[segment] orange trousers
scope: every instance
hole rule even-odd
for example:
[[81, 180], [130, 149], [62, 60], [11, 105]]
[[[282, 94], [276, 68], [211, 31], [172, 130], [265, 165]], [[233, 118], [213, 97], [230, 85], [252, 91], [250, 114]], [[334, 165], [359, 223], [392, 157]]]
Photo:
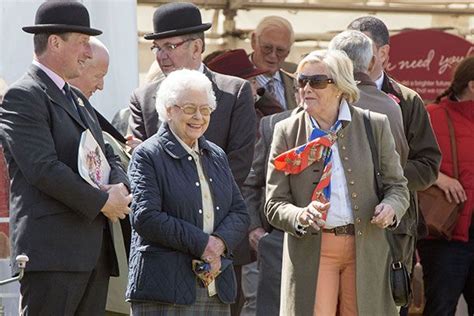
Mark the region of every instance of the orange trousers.
[[314, 316], [351, 316], [357, 316], [356, 285], [355, 244], [355, 237], [350, 235], [341, 235], [337, 236], [332, 233], [322, 233], [322, 238], [320, 260], [315, 303], [314, 312]]

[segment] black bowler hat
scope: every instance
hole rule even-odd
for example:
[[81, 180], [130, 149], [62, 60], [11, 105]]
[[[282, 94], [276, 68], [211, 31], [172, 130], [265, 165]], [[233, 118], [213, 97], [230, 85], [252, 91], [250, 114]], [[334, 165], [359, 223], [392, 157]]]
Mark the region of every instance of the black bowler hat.
[[191, 3], [177, 2], [170, 3], [160, 6], [155, 12], [153, 17], [154, 33], [145, 34], [144, 38], [149, 40], [166, 38], [188, 34], [202, 32], [207, 30], [213, 25], [210, 23], [202, 23], [201, 15], [198, 7]]
[[43, 33], [56, 33], [75, 32], [93, 36], [102, 34], [102, 31], [96, 29], [90, 28], [90, 21], [89, 14], [86, 7], [82, 4], [76, 1], [57, 0], [53, 1], [47, 1], [40, 5], [36, 13], [34, 26], [26, 26], [22, 28], [25, 32], [34, 34]]

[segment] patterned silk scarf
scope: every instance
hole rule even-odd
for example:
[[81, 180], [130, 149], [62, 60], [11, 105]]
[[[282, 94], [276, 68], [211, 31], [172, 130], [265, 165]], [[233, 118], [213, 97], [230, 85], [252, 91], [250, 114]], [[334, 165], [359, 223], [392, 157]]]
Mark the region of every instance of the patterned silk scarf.
[[[321, 177], [312, 194], [312, 201], [316, 200], [322, 203], [328, 202], [331, 194], [330, 182], [332, 166], [332, 153], [331, 146], [337, 141], [337, 133], [343, 125], [339, 119], [328, 132], [320, 129], [316, 126], [312, 118], [311, 119], [313, 129], [308, 142], [302, 145], [289, 150], [276, 157], [274, 161], [274, 165], [277, 170], [283, 171], [287, 174], [298, 174], [317, 161], [323, 159], [324, 167]], [[324, 212], [322, 216], [325, 221], [328, 213]]]

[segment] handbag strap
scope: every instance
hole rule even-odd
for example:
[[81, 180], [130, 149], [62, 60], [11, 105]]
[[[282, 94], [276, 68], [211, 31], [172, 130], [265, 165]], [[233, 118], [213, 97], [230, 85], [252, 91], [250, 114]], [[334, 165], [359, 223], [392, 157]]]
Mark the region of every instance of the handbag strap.
[[459, 177], [458, 165], [457, 152], [457, 148], [454, 129], [451, 117], [448, 110], [444, 107], [443, 108], [446, 114], [447, 121], [450, 139], [451, 151], [453, 163], [453, 174], [454, 178], [458, 179]]
[[[379, 201], [383, 201], [382, 200], [384, 196], [383, 191], [382, 174], [380, 168], [377, 148], [373, 134], [372, 127], [370, 120], [370, 110], [365, 110], [363, 114], [364, 122], [365, 127], [368, 140], [371, 151], [374, 168], [375, 177], [376, 191]], [[394, 263], [401, 263], [402, 255], [397, 246], [395, 246], [395, 242], [393, 238], [393, 233], [386, 229], [384, 229], [386, 238], [388, 242], [391, 255]]]

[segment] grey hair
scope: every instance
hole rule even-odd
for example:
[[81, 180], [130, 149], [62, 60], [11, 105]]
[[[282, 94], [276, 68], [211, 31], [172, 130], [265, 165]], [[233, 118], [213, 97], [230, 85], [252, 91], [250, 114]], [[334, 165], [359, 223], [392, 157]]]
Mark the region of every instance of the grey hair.
[[211, 82], [204, 74], [196, 70], [182, 69], [171, 72], [161, 83], [156, 96], [156, 107], [160, 121], [164, 122], [168, 120], [167, 109], [175, 105], [178, 105], [180, 101], [188, 91], [195, 90], [206, 93], [209, 107], [210, 106], [214, 111], [216, 107], [216, 101]]
[[308, 64], [323, 63], [327, 68], [331, 77], [335, 82], [336, 87], [341, 91], [343, 97], [350, 103], [356, 102], [359, 98], [359, 91], [353, 76], [353, 68], [352, 63], [345, 52], [338, 50], [318, 50], [312, 52], [302, 59], [298, 65], [297, 69], [297, 73], [301, 73], [304, 66]]
[[260, 21], [255, 30], [255, 34], [259, 37], [263, 31], [269, 27], [277, 27], [281, 29], [286, 29], [290, 34], [290, 47], [294, 42], [295, 38], [294, 31], [290, 22], [287, 20], [281, 17], [277, 16], [267, 16]]
[[371, 39], [366, 35], [359, 31], [353, 30], [347, 30], [337, 35], [333, 38], [329, 44], [328, 48], [331, 49], [340, 50], [344, 51], [351, 60], [353, 64], [354, 72], [360, 72], [367, 73], [370, 62], [373, 56], [373, 43]]

